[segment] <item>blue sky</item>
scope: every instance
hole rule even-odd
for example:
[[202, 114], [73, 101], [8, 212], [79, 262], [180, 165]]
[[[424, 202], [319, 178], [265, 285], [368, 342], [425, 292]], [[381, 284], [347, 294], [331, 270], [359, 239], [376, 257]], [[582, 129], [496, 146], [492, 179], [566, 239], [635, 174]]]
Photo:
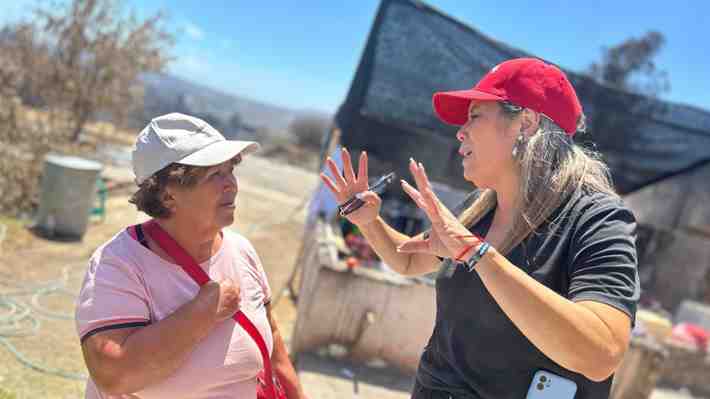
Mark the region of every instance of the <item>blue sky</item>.
[[[379, 2], [375, 0], [340, 1], [310, 0], [293, 1], [193, 0], [125, 0], [125, 4], [144, 16], [162, 9], [169, 15], [168, 28], [178, 34], [174, 52], [178, 60], [169, 68], [172, 73], [224, 91], [292, 108], [333, 112], [345, 97], [362, 51]], [[496, 39], [550, 60], [572, 70], [582, 71], [592, 62], [600, 58], [602, 47], [616, 44], [631, 36], [639, 36], [654, 28], [666, 36], [666, 45], [656, 59], [658, 66], [668, 72], [672, 90], [661, 98], [710, 110], [710, 43], [707, 22], [710, 11], [710, 2], [704, 0], [690, 1], [626, 1], [622, 0], [580, 1], [524, 1], [429, 0], [428, 3]], [[36, 0], [2, 0], [5, 18], [13, 18], [22, 14]]]

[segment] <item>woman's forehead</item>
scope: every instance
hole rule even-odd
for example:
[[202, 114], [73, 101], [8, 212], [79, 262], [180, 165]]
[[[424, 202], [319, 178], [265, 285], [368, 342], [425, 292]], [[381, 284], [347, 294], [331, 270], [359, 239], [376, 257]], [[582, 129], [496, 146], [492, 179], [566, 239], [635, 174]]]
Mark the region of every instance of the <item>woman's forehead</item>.
[[472, 100], [469, 105], [469, 110], [468, 108], [469, 113], [476, 111], [479, 111], [484, 112], [493, 108], [494, 108], [497, 103], [494, 101], [490, 101]]

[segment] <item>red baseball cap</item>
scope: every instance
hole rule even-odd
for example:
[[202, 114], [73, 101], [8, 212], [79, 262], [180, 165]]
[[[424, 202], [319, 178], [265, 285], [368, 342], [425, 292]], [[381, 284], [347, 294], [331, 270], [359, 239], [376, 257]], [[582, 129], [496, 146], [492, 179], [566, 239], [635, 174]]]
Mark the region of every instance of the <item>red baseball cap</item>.
[[582, 108], [574, 89], [564, 73], [558, 68], [535, 58], [519, 58], [506, 61], [496, 66], [479, 81], [472, 89], [458, 91], [438, 92], [433, 95], [433, 107], [439, 118], [446, 123], [454, 125], [462, 125], [467, 122], [469, 105], [472, 100], [487, 101], [506, 101], [542, 113], [552, 120], [570, 136], [575, 134], [578, 121], [582, 112]]

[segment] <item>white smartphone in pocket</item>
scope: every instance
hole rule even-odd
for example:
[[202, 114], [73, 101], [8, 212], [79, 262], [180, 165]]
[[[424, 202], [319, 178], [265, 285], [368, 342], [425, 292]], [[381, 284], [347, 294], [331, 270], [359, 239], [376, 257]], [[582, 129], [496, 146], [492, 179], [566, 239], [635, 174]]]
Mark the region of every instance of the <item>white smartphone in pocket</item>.
[[527, 394], [526, 399], [574, 399], [577, 390], [577, 386], [575, 382], [571, 380], [552, 373], [545, 370], [538, 370], [535, 374], [532, 380]]

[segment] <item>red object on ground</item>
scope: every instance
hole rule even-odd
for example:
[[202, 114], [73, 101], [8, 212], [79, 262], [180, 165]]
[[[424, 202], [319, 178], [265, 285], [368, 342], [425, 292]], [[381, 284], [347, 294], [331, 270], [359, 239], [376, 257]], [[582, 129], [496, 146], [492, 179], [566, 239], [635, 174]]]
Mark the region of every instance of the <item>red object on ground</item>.
[[347, 246], [351, 249], [355, 257], [364, 260], [372, 260], [376, 258], [376, 256], [374, 252], [365, 238], [359, 235], [351, 234], [345, 235], [345, 242]]
[[346, 266], [351, 270], [358, 266], [359, 264], [359, 262], [357, 258], [351, 256], [346, 259]]
[[707, 350], [710, 333], [702, 327], [691, 323], [680, 323], [674, 327], [671, 334], [673, 338], [686, 342], [694, 344], [701, 350]]

